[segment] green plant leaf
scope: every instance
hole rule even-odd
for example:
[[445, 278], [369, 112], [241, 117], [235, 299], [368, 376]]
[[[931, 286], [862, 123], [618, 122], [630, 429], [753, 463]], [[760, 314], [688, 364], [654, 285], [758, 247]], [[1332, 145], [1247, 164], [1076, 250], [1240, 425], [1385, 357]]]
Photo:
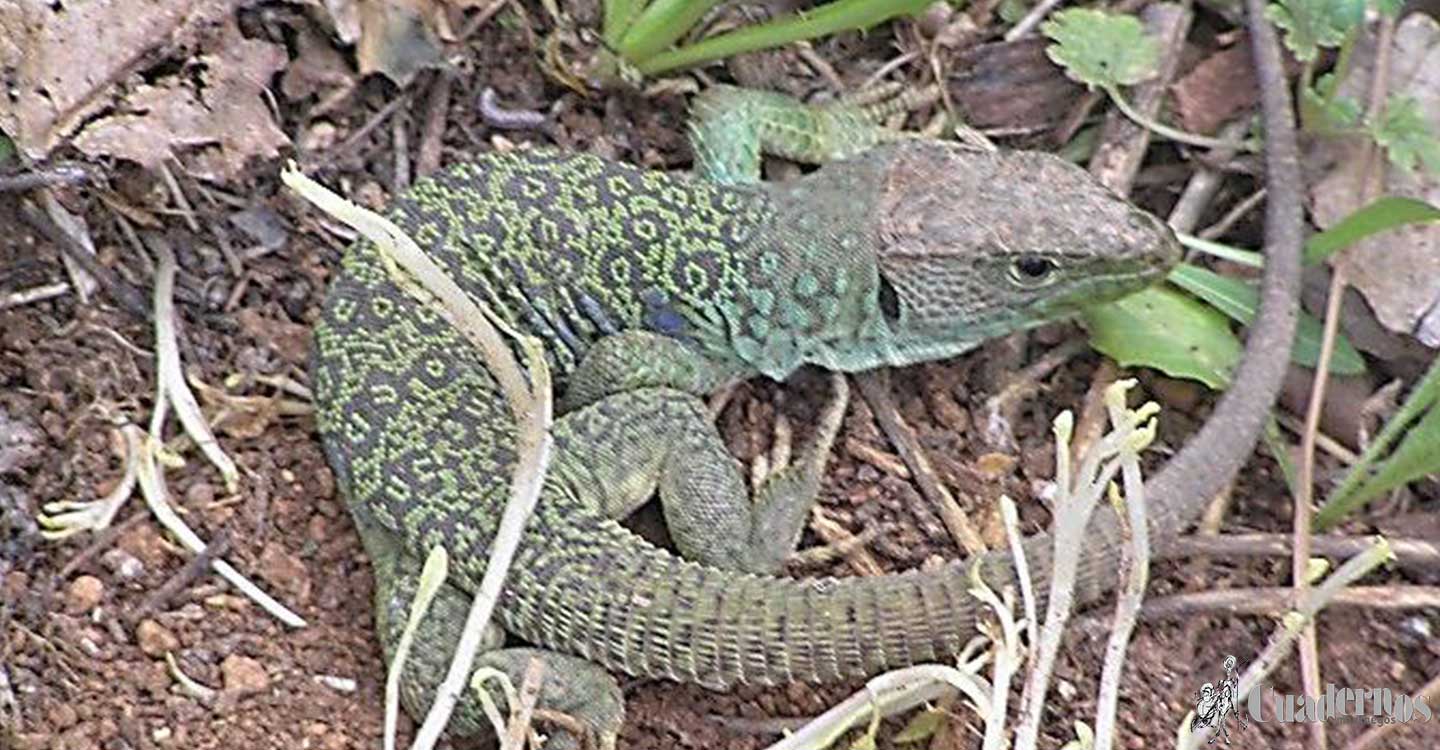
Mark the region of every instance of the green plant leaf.
[[[1342, 481], [1330, 495], [1314, 517], [1313, 528], [1318, 531], [1327, 529], [1364, 504], [1392, 489], [1424, 476], [1440, 472], [1440, 357], [1436, 358], [1402, 405], [1383, 427]], [[1372, 473], [1371, 468], [1403, 434], [1401, 444]]]
[[1311, 236], [1305, 243], [1304, 260], [1307, 264], [1316, 264], [1328, 259], [1331, 255], [1372, 235], [1409, 224], [1440, 221], [1440, 208], [1421, 200], [1397, 196], [1384, 196], [1350, 214], [1339, 223], [1324, 231]]
[[1315, 61], [1320, 47], [1336, 47], [1342, 44], [1347, 34], [1360, 25], [1363, 20], [1366, 0], [1280, 0], [1279, 4], [1272, 4], [1266, 8], [1266, 16], [1278, 26], [1286, 30], [1285, 44], [1302, 63]]
[[1157, 70], [1159, 47], [1156, 41], [1145, 33], [1141, 24], [1134, 16], [1112, 14], [1096, 10], [1077, 8], [1056, 13], [1041, 26], [1042, 33], [1054, 42], [1046, 50], [1051, 60], [1065, 68], [1068, 76], [1087, 85], [1100, 87], [1129, 86], [1150, 78]]
[[1384, 148], [1391, 163], [1406, 172], [1413, 172], [1418, 164], [1431, 174], [1440, 174], [1440, 142], [1431, 131], [1431, 126], [1420, 109], [1419, 102], [1412, 96], [1392, 96], [1388, 103], [1383, 117], [1380, 122], [1371, 124], [1370, 132], [1377, 144]]
[[1404, 0], [1376, 0], [1375, 5], [1377, 11], [1384, 15], [1391, 17], [1398, 17], [1404, 5]]
[[941, 727], [945, 716], [944, 712], [932, 709], [919, 712], [910, 720], [902, 730], [892, 737], [891, 741], [897, 744], [902, 744], [918, 742], [926, 740], [933, 736]]
[[997, 12], [1002, 22], [1008, 25], [1013, 25], [1017, 23], [1027, 15], [1033, 5], [1025, 0], [1002, 0], [998, 7]]
[[[1252, 283], [1214, 273], [1210, 270], [1183, 263], [1170, 273], [1169, 280], [1219, 310], [1231, 319], [1248, 326], [1255, 317], [1259, 302], [1259, 292]], [[1291, 357], [1292, 361], [1313, 369], [1317, 366], [1323, 333], [1321, 321], [1301, 310]], [[1365, 361], [1343, 335], [1337, 335], [1329, 370], [1339, 375], [1357, 375], [1366, 372]]]
[[1223, 315], [1212, 307], [1171, 287], [1153, 287], [1113, 302], [1088, 309], [1082, 314], [1090, 331], [1091, 345], [1123, 365], [1138, 365], [1156, 368], [1174, 377], [1195, 379], [1217, 390], [1228, 383], [1230, 374], [1240, 357], [1241, 345]]
[[[812, 39], [846, 30], [864, 30], [901, 15], [917, 15], [930, 5], [930, 0], [833, 0], [817, 7], [775, 18], [762, 24], [744, 27], [659, 53], [647, 59], [633, 60], [636, 66], [644, 75], [653, 75], [670, 70], [756, 50], [774, 47], [801, 40]], [[683, 32], [672, 38], [679, 39]]]
[[1264, 262], [1264, 255], [1256, 251], [1244, 249], [1183, 233], [1177, 233], [1177, 238], [1185, 248], [1199, 252], [1237, 264], [1255, 268], [1263, 268]]
[[628, 61], [638, 65], [669, 47], [688, 33], [712, 9], [719, 4], [720, 0], [654, 0], [629, 22], [628, 26], [615, 44], [615, 51]]
[[1348, 497], [1339, 499], [1356, 506], [1362, 505], [1383, 494], [1417, 479], [1440, 472], [1440, 405], [1432, 404], [1430, 408], [1410, 430], [1395, 451], [1382, 463], [1374, 474], [1360, 484]]
[[1362, 111], [1358, 102], [1354, 98], [1336, 95], [1336, 78], [1334, 73], [1324, 75], [1317, 79], [1313, 87], [1302, 89], [1302, 103], [1305, 108], [1306, 124], [1324, 133], [1334, 133], [1348, 130], [1357, 126], [1361, 119]]
[[644, 0], [604, 0], [602, 5], [603, 11], [601, 30], [603, 39], [612, 49], [616, 47], [635, 19], [643, 9], [645, 4]]

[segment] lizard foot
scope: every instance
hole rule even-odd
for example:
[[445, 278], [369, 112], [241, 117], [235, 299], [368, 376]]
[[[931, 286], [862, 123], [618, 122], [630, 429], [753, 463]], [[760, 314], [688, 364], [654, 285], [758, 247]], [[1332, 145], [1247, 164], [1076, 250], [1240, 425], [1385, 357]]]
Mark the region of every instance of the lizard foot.
[[845, 375], [832, 373], [827, 377], [833, 394], [819, 416], [813, 439], [799, 455], [792, 458], [789, 421], [778, 417], [771, 452], [756, 461], [752, 468], [755, 526], [757, 532], [752, 537], [760, 546], [752, 549], [748, 569], [754, 572], [773, 572], [778, 570], [783, 559], [793, 552], [816, 499], [832, 447], [839, 434], [848, 405], [849, 390]]

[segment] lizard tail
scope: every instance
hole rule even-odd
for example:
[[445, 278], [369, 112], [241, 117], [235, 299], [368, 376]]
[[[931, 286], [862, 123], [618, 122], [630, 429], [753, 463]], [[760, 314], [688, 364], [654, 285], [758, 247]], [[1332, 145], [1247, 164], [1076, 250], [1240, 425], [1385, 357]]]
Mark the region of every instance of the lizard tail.
[[[685, 561], [640, 539], [612, 520], [575, 535], [577, 546], [555, 543], [522, 545], [500, 606], [501, 616], [508, 631], [551, 649], [573, 653], [629, 675], [671, 679], [723, 690], [736, 684], [831, 683], [872, 675], [895, 667], [940, 660], [955, 655], [974, 634], [981, 605], [970, 593], [969, 564], [955, 561], [936, 571], [912, 571], [893, 575], [801, 580], [724, 571]], [[981, 560], [984, 577], [991, 582], [1014, 580], [1002, 555]]]
[[[534, 517], [519, 552], [502, 596], [500, 616], [509, 632], [547, 648], [572, 653], [634, 676], [671, 679], [723, 690], [737, 684], [832, 683], [866, 677], [886, 670], [954, 657], [975, 634], [986, 607], [971, 594], [973, 568], [993, 591], [1017, 586], [1011, 553], [1005, 549], [936, 569], [878, 576], [802, 580], [725, 571], [686, 561], [650, 544], [612, 520]], [[1074, 602], [1095, 601], [1115, 586], [1124, 534], [1112, 509], [1100, 508], [1087, 526], [1087, 544], [1075, 570]], [[1209, 495], [1179, 493], [1177, 472], [1166, 470], [1149, 482], [1151, 548], [1162, 557], [1172, 541], [1201, 511]], [[1041, 613], [1046, 605], [1053, 544], [1048, 533], [1025, 538], [1023, 548]], [[477, 582], [486, 562], [486, 549], [456, 556]]]

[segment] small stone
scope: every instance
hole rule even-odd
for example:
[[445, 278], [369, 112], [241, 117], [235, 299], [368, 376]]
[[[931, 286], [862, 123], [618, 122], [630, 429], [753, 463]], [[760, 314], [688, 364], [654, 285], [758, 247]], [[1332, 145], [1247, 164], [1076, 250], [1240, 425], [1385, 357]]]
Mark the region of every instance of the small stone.
[[66, 729], [76, 724], [79, 719], [76, 709], [70, 703], [60, 703], [53, 706], [46, 714], [52, 728], [59, 730]]
[[73, 580], [67, 589], [66, 598], [66, 610], [72, 614], [82, 614], [93, 610], [102, 600], [104, 592], [104, 585], [96, 576], [82, 575]]
[[151, 658], [163, 658], [167, 652], [173, 652], [179, 648], [179, 640], [172, 632], [152, 619], [146, 619], [139, 624], [136, 631], [136, 637], [141, 651]]
[[218, 594], [204, 598], [204, 603], [207, 607], [232, 611], [237, 612], [243, 612], [247, 611], [250, 605], [250, 600], [230, 594]]
[[996, 452], [991, 452], [980, 456], [976, 459], [974, 467], [981, 476], [988, 479], [997, 479], [1010, 474], [1014, 469], [1018, 461], [1016, 457], [1008, 454]]
[[157, 524], [139, 524], [121, 534], [117, 542], [117, 546], [143, 562], [146, 566], [157, 567], [163, 564], [170, 554], [166, 551], [166, 545], [159, 535]]
[[43, 750], [49, 745], [50, 735], [43, 733], [20, 733], [12, 735], [12, 746], [14, 750]]
[[352, 693], [356, 691], [358, 686], [357, 682], [353, 679], [332, 675], [324, 674], [314, 675], [314, 680], [320, 684], [342, 693]]
[[308, 570], [302, 561], [279, 544], [272, 541], [266, 545], [260, 555], [258, 572], [260, 576], [274, 586], [284, 591], [299, 601], [307, 601], [310, 590], [310, 581]]
[[300, 139], [300, 147], [306, 151], [315, 152], [327, 150], [339, 141], [339, 132], [335, 125], [327, 121], [322, 121], [317, 122], [304, 131]]
[[217, 494], [215, 486], [204, 482], [197, 482], [189, 487], [185, 493], [185, 501], [188, 508], [202, 508], [215, 502]]
[[138, 558], [121, 548], [116, 547], [109, 550], [101, 556], [100, 561], [111, 573], [121, 580], [134, 580], [144, 573], [144, 565]]
[[222, 662], [221, 667], [225, 689], [233, 693], [248, 694], [262, 692], [269, 688], [269, 678], [261, 664], [252, 658], [236, 655], [230, 655]]

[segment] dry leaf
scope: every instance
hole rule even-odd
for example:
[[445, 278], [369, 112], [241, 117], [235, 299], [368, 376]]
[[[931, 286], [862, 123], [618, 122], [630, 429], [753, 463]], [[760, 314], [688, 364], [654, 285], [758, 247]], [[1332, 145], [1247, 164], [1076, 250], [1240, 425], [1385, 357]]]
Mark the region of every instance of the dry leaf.
[[[1440, 249], [1440, 224], [1433, 223], [1406, 227], [1371, 238], [1341, 253], [1333, 262], [1343, 268], [1351, 284], [1362, 293], [1380, 321], [1389, 330], [1417, 337], [1429, 347], [1440, 346]], [[1411, 14], [1396, 29], [1391, 56], [1390, 93], [1415, 98], [1429, 123], [1440, 123], [1440, 24], [1425, 14]], [[1313, 215], [1320, 228], [1329, 228], [1365, 203], [1360, 189], [1366, 149], [1353, 146], [1347, 150], [1333, 170], [1316, 185], [1311, 194]], [[1404, 172], [1387, 164], [1383, 193], [1413, 197], [1440, 206], [1440, 175]], [[1371, 72], [1368, 61], [1373, 60], [1373, 36], [1366, 36], [1370, 49], [1356, 49], [1351, 75], [1341, 84], [1340, 93], [1362, 102], [1368, 100]]]
[[[338, 91], [348, 91], [355, 86], [355, 77], [344, 55], [325, 37], [308, 29], [300, 29], [295, 38], [296, 58], [291, 61], [281, 78], [280, 90], [289, 101], [299, 101], [311, 96], [327, 99]], [[312, 118], [318, 113], [311, 111]]]
[[239, 0], [167, 0], [163, 2], [136, 2], [132, 0], [90, 0], [62, 3], [0, 0], [0, 84], [10, 96], [0, 99], [0, 125], [31, 158], [38, 159], [63, 140], [82, 120], [110, 105], [115, 85], [159, 50], [167, 49], [197, 28], [233, 14]]
[[1216, 51], [1204, 59], [1172, 86], [1178, 123], [1186, 130], [1199, 133], [1214, 133], [1223, 123], [1255, 106], [1259, 97], [1259, 90], [1251, 60], [1251, 52], [1248, 39], [1242, 38], [1235, 45]]
[[178, 147], [219, 146], [218, 150], [198, 154], [191, 172], [209, 179], [226, 179], [240, 173], [249, 157], [275, 158], [279, 148], [290, 142], [273, 120], [263, 93], [272, 75], [286, 65], [287, 57], [282, 47], [267, 42], [243, 38], [232, 17], [226, 21], [214, 44], [215, 53], [199, 56], [201, 86], [197, 91], [188, 75], [167, 76], [155, 85], [140, 86], [122, 101], [118, 112], [89, 124], [75, 139], [75, 145], [90, 155], [110, 155], [129, 159], [151, 168], [161, 162]]
[[358, 11], [361, 33], [356, 53], [361, 75], [379, 71], [401, 87], [407, 85], [418, 72], [426, 68], [439, 66], [443, 61], [437, 28], [443, 24], [441, 16], [443, 9], [433, 0], [358, 0]]

